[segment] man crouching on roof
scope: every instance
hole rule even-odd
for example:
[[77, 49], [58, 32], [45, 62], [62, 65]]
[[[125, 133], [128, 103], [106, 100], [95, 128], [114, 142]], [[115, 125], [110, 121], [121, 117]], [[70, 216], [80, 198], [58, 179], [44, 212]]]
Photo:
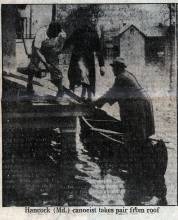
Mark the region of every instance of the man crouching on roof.
[[[135, 76], [127, 71], [126, 70], [126, 66], [123, 58], [117, 57], [111, 65], [113, 69], [113, 72], [115, 76], [115, 81], [112, 87], [107, 93], [93, 103], [99, 107], [106, 103], [112, 104], [118, 102], [120, 109], [120, 115], [122, 126], [126, 135], [126, 143], [128, 147], [130, 155], [130, 166], [136, 172], [140, 155], [142, 147], [147, 143], [149, 136], [153, 135], [155, 132], [154, 118], [153, 111], [152, 103], [148, 96], [138, 82]], [[137, 157], [137, 162], [134, 162]]]
[[63, 95], [62, 77], [62, 73], [59, 69], [59, 60], [58, 56], [60, 53], [62, 49], [64, 42], [66, 38], [66, 33], [62, 30], [61, 25], [57, 22], [51, 22], [49, 25], [41, 28], [37, 31], [36, 35], [32, 44], [32, 52], [31, 59], [30, 63], [28, 67], [29, 71], [27, 89], [28, 94], [33, 94], [34, 92], [32, 83], [35, 72], [39, 70], [39, 63], [42, 62], [50, 73], [51, 75], [51, 80], [54, 85], [58, 87], [57, 95], [56, 97], [57, 101], [60, 101]]

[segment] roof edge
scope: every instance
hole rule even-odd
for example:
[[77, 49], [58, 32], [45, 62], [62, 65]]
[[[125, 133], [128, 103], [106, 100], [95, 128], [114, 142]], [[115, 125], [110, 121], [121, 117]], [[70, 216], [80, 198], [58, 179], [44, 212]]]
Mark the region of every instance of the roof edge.
[[145, 33], [144, 33], [135, 26], [135, 25], [132, 24], [124, 30], [120, 33], [119, 33], [118, 37], [119, 37], [123, 34], [131, 27], [133, 27], [145, 37], [146, 37]]

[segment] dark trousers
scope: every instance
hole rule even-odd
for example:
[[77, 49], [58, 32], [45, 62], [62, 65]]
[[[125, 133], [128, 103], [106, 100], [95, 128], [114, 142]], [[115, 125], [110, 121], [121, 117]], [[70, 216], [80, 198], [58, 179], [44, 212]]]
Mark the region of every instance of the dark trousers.
[[87, 92], [88, 96], [88, 98], [90, 101], [92, 97], [92, 93], [90, 85], [88, 85], [84, 83], [82, 85], [82, 90], [81, 97], [84, 98], [85, 98]]

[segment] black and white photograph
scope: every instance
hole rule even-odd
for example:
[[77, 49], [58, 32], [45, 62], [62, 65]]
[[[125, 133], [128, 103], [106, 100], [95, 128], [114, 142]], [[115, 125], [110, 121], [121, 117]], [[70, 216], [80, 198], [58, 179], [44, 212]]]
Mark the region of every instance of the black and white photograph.
[[89, 207], [92, 213], [92, 207], [100, 206], [103, 213], [107, 211], [107, 206], [177, 206], [177, 59], [176, 36], [176, 11], [177, 5], [172, 3], [158, 4], [109, 3], [105, 4], [62, 4], [57, 4], [1, 4], [2, 74], [2, 95], [1, 99], [2, 119], [2, 207], [72, 207], [76, 206]]

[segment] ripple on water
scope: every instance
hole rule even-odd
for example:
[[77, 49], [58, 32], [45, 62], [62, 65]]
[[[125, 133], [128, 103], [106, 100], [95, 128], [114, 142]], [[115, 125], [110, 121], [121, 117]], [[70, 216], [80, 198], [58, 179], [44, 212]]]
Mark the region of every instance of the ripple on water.
[[[93, 198], [93, 201], [85, 199], [85, 202], [89, 205], [112, 205], [116, 204], [123, 205], [125, 204], [123, 200], [124, 195], [125, 191], [124, 186], [124, 182], [120, 177], [112, 175], [108, 173], [107, 172], [105, 176], [101, 175], [101, 168], [96, 162], [99, 159], [96, 157], [92, 158], [87, 154], [86, 153], [88, 152], [85, 148], [79, 137], [77, 139], [77, 150], [78, 160], [75, 166], [79, 173], [78, 175], [75, 176], [75, 179], [84, 181], [85, 182], [89, 183], [89, 188], [87, 193]], [[86, 174], [84, 176], [79, 174]], [[80, 132], [79, 130], [78, 135]], [[95, 162], [93, 162], [94, 159]], [[109, 168], [108, 171], [109, 173]]]

